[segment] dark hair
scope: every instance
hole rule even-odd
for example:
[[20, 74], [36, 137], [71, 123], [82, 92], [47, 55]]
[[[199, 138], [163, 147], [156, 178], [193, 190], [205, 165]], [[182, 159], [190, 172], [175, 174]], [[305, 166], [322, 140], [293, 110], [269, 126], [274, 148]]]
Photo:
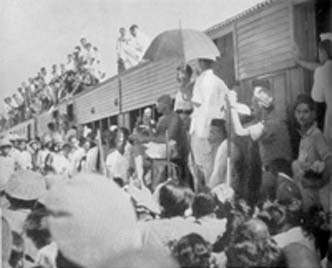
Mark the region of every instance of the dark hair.
[[[196, 233], [190, 233], [179, 240], [175, 244], [171, 250], [173, 256], [179, 263], [182, 268], [209, 268], [209, 261], [211, 254], [211, 248], [209, 242], [205, 241], [203, 237]], [[205, 250], [202, 248], [199, 250], [196, 249], [196, 245], [205, 245]], [[194, 257], [191, 257], [193, 253]], [[188, 252], [189, 249], [191, 253]]]
[[51, 240], [51, 235], [46, 223], [46, 218], [48, 215], [47, 211], [42, 209], [39, 209], [34, 211], [30, 213], [25, 221], [24, 225], [24, 229], [27, 236], [32, 239], [32, 240], [38, 249], [39, 249], [49, 244]]
[[282, 254], [276, 243], [272, 238], [268, 236], [258, 237], [259, 235], [253, 227], [254, 224], [262, 221], [256, 220], [251, 220], [244, 223], [238, 227], [233, 240], [225, 252], [227, 257], [227, 268], [233, 268], [244, 267], [248, 268], [255, 267], [279, 267], [281, 260]]
[[309, 95], [305, 94], [301, 94], [299, 95], [298, 95], [294, 105], [294, 110], [296, 109], [298, 105], [303, 104], [307, 104], [310, 110], [314, 111], [315, 109], [315, 104], [313, 100]]
[[193, 70], [189, 64], [184, 64], [186, 65], [177, 67], [177, 71], [184, 70], [185, 73], [190, 77], [192, 76], [193, 72]]
[[124, 185], [124, 182], [122, 178], [118, 177], [114, 177], [116, 178], [113, 178], [113, 180], [121, 189]]
[[215, 212], [216, 206], [216, 204], [215, 199], [211, 192], [202, 192], [195, 195], [194, 200], [192, 205], [192, 209], [193, 215], [195, 218], [199, 218], [210, 214]]
[[331, 55], [330, 50], [331, 52], [331, 46], [329, 41], [327, 40], [325, 40], [318, 43], [318, 49], [320, 49], [324, 50], [327, 54], [328, 58], [331, 59]]
[[138, 25], [134, 24], [130, 26], [129, 30], [131, 31], [138, 28]]
[[292, 175], [292, 173], [291, 162], [285, 159], [279, 158], [274, 160], [273, 159], [270, 163], [269, 161], [269, 171], [275, 174], [277, 174], [280, 172], [285, 174], [291, 177]]
[[172, 181], [168, 182], [160, 188], [159, 197], [159, 202], [163, 209], [162, 216], [168, 218], [178, 216], [183, 216], [186, 210], [191, 206], [193, 199], [193, 194], [192, 190], [188, 187], [177, 184]]
[[51, 122], [47, 124], [48, 129], [53, 130], [55, 130], [55, 124], [52, 122]]

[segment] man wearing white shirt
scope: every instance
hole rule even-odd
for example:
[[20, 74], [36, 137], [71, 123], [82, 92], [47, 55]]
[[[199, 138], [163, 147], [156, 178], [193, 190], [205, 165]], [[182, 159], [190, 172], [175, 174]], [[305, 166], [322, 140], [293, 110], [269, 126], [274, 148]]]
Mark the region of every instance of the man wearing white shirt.
[[17, 162], [19, 168], [25, 170], [32, 170], [32, 160], [31, 153], [27, 150], [26, 139], [22, 137], [21, 137], [17, 139], [18, 143], [17, 159], [16, 158]]
[[124, 132], [120, 129], [117, 130], [116, 141], [116, 150], [112, 152], [107, 156], [106, 161], [107, 176], [112, 179], [119, 178], [123, 180], [124, 184], [128, 183], [129, 176], [128, 175], [128, 171], [130, 167], [130, 162], [125, 150], [127, 142], [127, 138]]
[[[194, 107], [190, 128], [191, 146], [193, 157], [190, 161], [195, 161], [197, 167], [204, 175], [206, 183], [212, 172], [215, 154], [219, 144], [221, 143], [224, 137], [220, 136], [223, 128], [224, 116], [225, 96], [228, 91], [226, 84], [218, 77], [214, 73], [212, 69], [213, 61], [206, 59], [199, 59], [199, 65], [201, 72], [195, 83], [193, 90], [192, 102]], [[194, 178], [196, 188], [198, 185], [198, 178]], [[193, 177], [197, 177], [196, 173]]]

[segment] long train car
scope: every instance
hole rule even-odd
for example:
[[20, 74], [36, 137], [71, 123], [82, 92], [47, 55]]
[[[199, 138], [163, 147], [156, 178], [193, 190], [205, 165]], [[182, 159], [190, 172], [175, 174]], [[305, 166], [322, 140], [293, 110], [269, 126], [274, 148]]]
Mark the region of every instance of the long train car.
[[[239, 98], [243, 101], [249, 103], [252, 95], [252, 85], [259, 80], [264, 80], [269, 83], [276, 100], [276, 111], [285, 118], [289, 117], [294, 98], [301, 92], [309, 92], [312, 85], [312, 74], [299, 67], [296, 63], [297, 54], [303, 59], [316, 61], [318, 33], [331, 31], [331, 4], [329, 0], [268, 0], [243, 12], [238, 15], [211, 27], [204, 32], [215, 42], [220, 51], [220, 55], [215, 66], [215, 71], [231, 89], [234, 85], [239, 85]], [[53, 111], [39, 115], [36, 119], [36, 133], [40, 134], [46, 130], [47, 123], [55, 116], [62, 114], [70, 114], [78, 124], [104, 129], [110, 125], [118, 123], [132, 129], [136, 119], [145, 107], [154, 105], [156, 98], [162, 94], [170, 94], [174, 96], [178, 86], [175, 77], [179, 60], [171, 60], [144, 63], [126, 71], [119, 76], [115, 76], [98, 85], [90, 90], [85, 91], [72, 99], [61, 104]]]

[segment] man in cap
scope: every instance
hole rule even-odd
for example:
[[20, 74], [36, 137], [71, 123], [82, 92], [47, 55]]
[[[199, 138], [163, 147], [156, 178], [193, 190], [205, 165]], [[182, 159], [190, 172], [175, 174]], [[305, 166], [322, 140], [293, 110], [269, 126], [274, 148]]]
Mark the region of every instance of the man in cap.
[[[199, 59], [199, 67], [201, 71], [200, 75], [198, 76], [194, 85], [192, 99], [193, 107], [193, 112], [191, 116], [192, 122], [191, 120], [190, 130], [192, 155], [191, 160], [193, 163], [205, 177], [205, 182], [201, 183], [208, 183], [213, 168], [213, 164], [217, 148], [225, 137], [224, 124], [224, 114], [223, 110], [225, 105], [225, 96], [228, 91], [228, 88], [222, 80], [214, 74], [212, 67], [214, 62], [208, 59]], [[197, 175], [194, 171], [195, 187], [199, 188], [199, 179]]]
[[231, 120], [234, 127], [234, 131], [237, 136], [250, 136], [252, 140], [258, 142], [260, 156], [262, 164], [262, 180], [260, 188], [260, 199], [264, 200], [268, 198], [275, 199], [277, 182], [276, 177], [273, 173], [271, 167], [274, 160], [278, 159], [282, 159], [286, 161], [291, 161], [292, 157], [289, 133], [285, 121], [276, 115], [274, 107], [274, 101], [271, 90], [267, 81], [261, 81], [255, 86], [254, 90], [253, 103], [255, 119], [256, 119], [252, 125], [246, 128], [242, 127], [236, 107], [237, 101], [235, 96], [231, 94], [228, 95], [228, 99], [230, 103], [231, 115]]
[[12, 145], [10, 141], [6, 138], [2, 138], [0, 141], [0, 191], [2, 192], [4, 189], [10, 177], [15, 171], [15, 161], [13, 157], [12, 157], [10, 153], [12, 148]]

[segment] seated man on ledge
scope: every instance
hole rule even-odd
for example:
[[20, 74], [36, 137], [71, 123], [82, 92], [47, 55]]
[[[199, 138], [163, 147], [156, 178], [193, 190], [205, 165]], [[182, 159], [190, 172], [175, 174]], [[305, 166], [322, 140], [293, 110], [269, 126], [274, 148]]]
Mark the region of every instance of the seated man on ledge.
[[[170, 95], [163, 95], [158, 98], [157, 103], [157, 111], [162, 115], [159, 119], [157, 125], [155, 133], [148, 136], [137, 133], [132, 136], [133, 139], [137, 144], [144, 143], [143, 147], [147, 148], [144, 153], [140, 149], [139, 157], [135, 159], [136, 165], [136, 169], [138, 165], [142, 166], [143, 164], [142, 159], [143, 161], [142, 155], [144, 154], [148, 156], [151, 152], [150, 158], [167, 158], [166, 146], [166, 138], [169, 144], [169, 153], [168, 157], [173, 160], [175, 159], [181, 168], [184, 164], [179, 162], [184, 161], [185, 151], [185, 142], [186, 136], [180, 116], [172, 110], [172, 100]], [[140, 179], [140, 173], [137, 169], [138, 176]], [[159, 150], [159, 156], [157, 155]]]

